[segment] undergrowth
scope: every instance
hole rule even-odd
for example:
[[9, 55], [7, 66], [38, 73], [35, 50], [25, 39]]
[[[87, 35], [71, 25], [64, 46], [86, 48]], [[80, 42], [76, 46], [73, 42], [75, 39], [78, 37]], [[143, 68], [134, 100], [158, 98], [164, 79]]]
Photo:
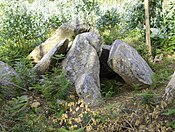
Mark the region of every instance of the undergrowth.
[[47, 74], [43, 75], [41, 79], [39, 80], [40, 82], [35, 85], [34, 85], [32, 89], [36, 90], [37, 91], [42, 94], [43, 94], [44, 97], [49, 100], [49, 99], [52, 100], [57, 99], [57, 98], [65, 100], [67, 97], [71, 89], [70, 90], [71, 86], [71, 85], [69, 81], [67, 80], [63, 71], [61, 68], [53, 68], [52, 71], [48, 72]]
[[[175, 65], [172, 55], [174, 52], [175, 33], [174, 28], [174, 9], [174, 3], [170, 2], [160, 15], [159, 7], [161, 3], [157, 2], [155, 6], [157, 13], [151, 17], [151, 26], [159, 32], [154, 37], [154, 32], [151, 32], [151, 38], [153, 46], [153, 56], [164, 54], [163, 59], [156, 63], [149, 62], [145, 42], [145, 37], [143, 5], [142, 1], [125, 4], [122, 8], [115, 8], [101, 9], [99, 4], [93, 0], [73, 2], [69, 0], [65, 3], [63, 2], [54, 4], [48, 0], [46, 4], [42, 2], [37, 8], [42, 8], [47, 11], [39, 10], [30, 10], [24, 3], [20, 5], [17, 1], [0, 2], [0, 15], [2, 18], [0, 21], [0, 60], [5, 62], [12, 66], [18, 72], [21, 79], [14, 80], [16, 85], [19, 90], [15, 97], [11, 98], [5, 98], [3, 93], [0, 92], [0, 131], [5, 132], [11, 131], [14, 132], [66, 132], [70, 131], [75, 132], [81, 132], [85, 131], [89, 132], [96, 131], [100, 132], [107, 131], [170, 131], [175, 131], [175, 105], [169, 106], [160, 99], [165, 87], [170, 79], [174, 69]], [[152, 86], [148, 89], [140, 89], [136, 85], [133, 92], [128, 90], [130, 87], [118, 82], [118, 80], [105, 80], [101, 81], [102, 93], [105, 98], [105, 103], [98, 108], [90, 108], [75, 94], [75, 90], [65, 76], [59, 65], [49, 71], [36, 80], [36, 75], [31, 70], [33, 64], [26, 58], [33, 48], [40, 44], [52, 34], [50, 33], [63, 23], [71, 19], [71, 18], [78, 19], [89, 23], [97, 28], [102, 36], [104, 44], [111, 45], [117, 38], [128, 43], [136, 49], [140, 54], [149, 64], [154, 71], [153, 82]], [[29, 7], [37, 1], [31, 0], [27, 3]], [[57, 10], [47, 10], [47, 5]], [[122, 93], [130, 93], [126, 95], [122, 95]]]

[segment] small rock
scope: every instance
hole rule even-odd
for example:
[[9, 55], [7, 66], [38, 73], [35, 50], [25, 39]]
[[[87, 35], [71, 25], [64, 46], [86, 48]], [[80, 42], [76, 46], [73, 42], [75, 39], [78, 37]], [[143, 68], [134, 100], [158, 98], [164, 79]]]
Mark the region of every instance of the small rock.
[[34, 102], [31, 104], [31, 108], [37, 108], [41, 105], [40, 102]]

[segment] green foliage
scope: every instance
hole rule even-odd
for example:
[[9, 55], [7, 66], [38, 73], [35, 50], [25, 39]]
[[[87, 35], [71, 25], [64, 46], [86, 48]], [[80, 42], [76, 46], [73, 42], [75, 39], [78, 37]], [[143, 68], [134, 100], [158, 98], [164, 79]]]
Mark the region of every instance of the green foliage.
[[36, 0], [28, 0], [29, 3], [32, 3]]
[[165, 9], [163, 13], [164, 13], [163, 16], [163, 24], [162, 22], [163, 25], [161, 26], [164, 26], [164, 30], [166, 30], [166, 35], [167, 33], [168, 37], [174, 36], [175, 34], [175, 29], [174, 28], [175, 24], [174, 19], [175, 21], [175, 5], [174, 1], [172, 1], [170, 0], [166, 6], [165, 5]]
[[142, 89], [140, 88], [142, 88], [140, 84], [135, 84], [133, 87], [133, 88], [136, 92], [140, 90]]
[[20, 6], [16, 6], [18, 7], [9, 7], [8, 10], [4, 11], [4, 16], [2, 22], [1, 32], [0, 37], [0, 59], [3, 61], [10, 63], [14, 63], [14, 61], [20, 58], [26, 57], [31, 51], [35, 46], [39, 44], [46, 39], [48, 31], [47, 32], [46, 24], [43, 18], [42, 14], [30, 12], [27, 12], [24, 7]]
[[[55, 107], [51, 107], [54, 105], [49, 105], [45, 104], [42, 106], [32, 107], [33, 103], [37, 101], [35, 99], [36, 97], [38, 102], [42, 102], [44, 101], [39, 95], [27, 96], [29, 95], [25, 95], [18, 97], [8, 101], [2, 105], [2, 107], [0, 110], [0, 130], [3, 129], [6, 131], [12, 131], [16, 132], [20, 131], [25, 132], [31, 132], [54, 131], [58, 130], [52, 124], [49, 124], [50, 119], [48, 119], [48, 116], [58, 113], [61, 110], [65, 110], [65, 107], [62, 106], [55, 103], [54, 106]], [[58, 117], [62, 116], [60, 115], [61, 116], [56, 116]], [[61, 113], [62, 114], [65, 112]]]
[[163, 70], [158, 73], [155, 73], [152, 78], [153, 82], [153, 84], [151, 86], [153, 89], [158, 88], [158, 87], [163, 85], [167, 83], [165, 82], [168, 82], [170, 78], [170, 74], [166, 71]]
[[[167, 38], [163, 39], [160, 44], [161, 48], [161, 49], [164, 53], [173, 54], [175, 50], [175, 35], [169, 38], [170, 39]], [[159, 49], [160, 49], [160, 48], [159, 47]]]
[[11, 131], [16, 132], [20, 132], [18, 131], [23, 132], [37, 132], [35, 131], [39, 132], [43, 131], [38, 128], [31, 126], [30, 125], [30, 124], [25, 123], [27, 122], [19, 122], [21, 123], [17, 124], [11, 128]]
[[173, 36], [172, 36], [170, 40], [168, 41], [170, 42], [166, 42], [167, 44], [162, 47], [166, 50], [164, 51], [166, 51], [173, 54], [175, 50], [175, 35]]
[[152, 89], [158, 88], [162, 86], [164, 86], [165, 87], [171, 78], [171, 74], [172, 75], [174, 71], [171, 67], [174, 67], [175, 63], [174, 64], [174, 59], [165, 59], [165, 58], [162, 60], [163, 62], [159, 64], [157, 62], [156, 64], [150, 63], [149, 64], [153, 70], [154, 72], [153, 79], [152, 77], [153, 83], [151, 87], [154, 88]]
[[[38, 7], [38, 9], [30, 10], [27, 6], [31, 7], [38, 0], [27, 0], [30, 2], [25, 7], [25, 1], [21, 1], [20, 5], [17, 1], [9, 1], [1, 0], [4, 2], [0, 2], [0, 16], [2, 16], [0, 20], [0, 60], [4, 61], [12, 65], [19, 74], [21, 80], [14, 80], [18, 88], [24, 91], [23, 95], [12, 99], [6, 100], [4, 99], [4, 95], [0, 93], [0, 101], [2, 105], [0, 109], [0, 131], [26, 132], [59, 131], [70, 131], [74, 132], [79, 131], [91, 131], [95, 130], [100, 131], [127, 131], [151, 130], [153, 125], [155, 131], [164, 131], [159, 127], [161, 123], [157, 118], [154, 121], [152, 111], [145, 109], [147, 105], [156, 110], [156, 112], [161, 108], [156, 106], [160, 103], [161, 97], [151, 91], [136, 94], [133, 99], [136, 101], [136, 105], [129, 102], [128, 97], [122, 98], [122, 95], [118, 98], [120, 103], [122, 102], [122, 108], [129, 103], [127, 109], [129, 112], [126, 111], [119, 113], [120, 104], [112, 104], [106, 107], [107, 111], [99, 107], [100, 115], [90, 110], [84, 102], [72, 100], [75, 102], [70, 102], [68, 103], [58, 99], [67, 99], [70, 91], [70, 83], [65, 77], [64, 72], [57, 66], [44, 75], [43, 74], [37, 84], [36, 75], [30, 69], [34, 66], [29, 60], [25, 59], [35, 46], [43, 42], [49, 36], [50, 32], [54, 30], [64, 22], [71, 20], [79, 20], [90, 23], [92, 26], [96, 26], [99, 29], [105, 44], [112, 44], [116, 38], [128, 43], [135, 48], [136, 48], [143, 58], [147, 60], [147, 52], [145, 42], [144, 23], [145, 19], [144, 12], [143, 1], [138, 1], [122, 5], [121, 3], [121, 8], [116, 7], [114, 10], [112, 7], [105, 9], [93, 0], [82, 0], [72, 1], [70, 0], [59, 2], [54, 1], [54, 6], [50, 0], [46, 0], [37, 6], [43, 6], [42, 10]], [[174, 53], [175, 35], [175, 20], [174, 3], [170, 2], [167, 7], [162, 9], [161, 1], [157, 0], [150, 0], [150, 16], [151, 28], [159, 29], [156, 35], [152, 32], [152, 42], [154, 54], [169, 53]], [[163, 60], [163, 64], [150, 64], [155, 74], [153, 78], [153, 83], [152, 88], [155, 90], [167, 84], [173, 71], [174, 64], [174, 60]], [[112, 97], [122, 91], [122, 84], [117, 82], [116, 80], [103, 80], [101, 85], [102, 89], [102, 93], [104, 97]], [[174, 115], [174, 109], [169, 108], [163, 114], [166, 116], [170, 117]], [[38, 102], [41, 104], [36, 107], [31, 107], [34, 102]], [[174, 129], [174, 121], [169, 125]], [[139, 86], [135, 85], [135, 90], [139, 90]], [[135, 108], [137, 104], [139, 108]], [[53, 8], [56, 10], [49, 10]], [[160, 124], [156, 125], [158, 121]], [[57, 61], [58, 56], [56, 56]]]
[[120, 27], [115, 26], [112, 28], [104, 28], [102, 32], [101, 30], [102, 39], [104, 44], [111, 45], [112, 45], [112, 43], [117, 39], [119, 39], [123, 36], [120, 32], [119, 34], [119, 29], [118, 28]]
[[149, 104], [153, 98], [154, 96], [154, 94], [150, 93], [139, 93], [141, 94], [136, 94], [136, 96], [141, 97], [142, 103], [145, 104]]
[[[56, 130], [59, 132], [71, 132], [63, 128], [60, 128]], [[70, 131], [73, 132], [83, 132], [83, 129], [85, 128], [79, 128], [81, 129]]]
[[150, 26], [156, 28], [160, 28], [160, 27], [162, 23], [162, 18], [163, 4], [163, 0], [153, 0], [149, 1], [149, 8], [150, 22]]
[[83, 1], [85, 0], [79, 0], [79, 2], [73, 4], [75, 4], [74, 12], [75, 10], [75, 15], [76, 15], [75, 17], [82, 21], [87, 22], [91, 24], [94, 24], [97, 16], [101, 13], [100, 12], [99, 6], [97, 2], [94, 1], [96, 0], [89, 0]]
[[175, 50], [174, 47], [175, 47], [174, 44], [175, 44], [174, 41], [175, 29], [174, 31], [175, 22], [174, 24], [175, 18], [175, 8], [174, 10], [175, 5], [173, 1], [169, 0], [168, 3], [161, 7], [160, 6], [160, 1], [159, 4], [158, 3], [159, 7], [157, 14], [160, 14], [157, 21], [157, 25], [153, 27], [156, 27], [156, 30], [158, 30], [158, 32], [156, 36], [152, 36], [152, 44], [154, 48], [155, 50], [156, 48], [155, 54], [159, 54], [160, 52], [164, 52], [169, 54], [173, 54]]
[[101, 80], [101, 85], [102, 93], [104, 97], [109, 98], [114, 96], [118, 94], [119, 94], [119, 93], [121, 90], [122, 83], [119, 82], [115, 80]]
[[13, 98], [10, 102], [9, 100], [7, 107], [6, 105], [6, 109], [10, 114], [12, 116], [19, 116], [19, 113], [25, 109], [26, 109], [26, 108], [28, 104], [28, 100], [29, 100], [27, 95], [25, 95], [15, 98]]
[[145, 14], [144, 11], [144, 3], [141, 1], [136, 1], [138, 2], [133, 3], [135, 2], [131, 3], [131, 2], [126, 3], [125, 8], [124, 20], [127, 24], [128, 29], [134, 29], [136, 28], [143, 29], [145, 17], [144, 14]]
[[65, 78], [65, 74], [64, 73], [61, 69], [57, 67], [58, 68], [53, 68], [53, 71], [43, 76], [44, 82], [43, 84], [36, 84], [38, 85], [34, 86], [34, 89], [40, 92], [44, 95], [45, 98], [53, 100], [58, 98], [62, 99], [66, 99], [67, 96], [70, 89], [70, 85], [69, 81]]
[[[174, 28], [175, 23], [174, 22], [175, 18], [174, 17], [175, 12], [174, 7], [174, 2], [170, 1], [169, 0], [168, 4], [163, 5], [162, 2], [162, 0], [153, 0], [149, 2], [150, 16], [150, 25], [151, 29], [155, 29], [157, 33], [155, 34], [153, 30], [151, 33], [151, 40], [153, 52], [153, 56], [154, 56], [163, 52], [170, 53], [174, 53]], [[123, 14], [122, 21], [124, 24], [126, 28], [125, 30], [126, 32], [130, 32], [130, 30], [137, 29], [142, 30], [145, 32], [144, 28], [145, 22], [145, 13], [143, 0], [138, 2], [134, 3], [127, 2], [124, 8], [125, 13]], [[145, 40], [145, 35], [143, 36]], [[121, 12], [120, 16], [122, 14]]]
[[169, 126], [173, 128], [174, 130], [175, 128], [175, 123], [173, 118], [175, 114], [175, 107], [171, 107], [169, 108], [168, 108], [162, 112], [162, 115], [167, 117], [165, 118], [169, 118], [172, 120], [168, 121]]
[[[126, 2], [124, 9], [125, 13], [124, 16], [124, 20], [125, 20], [127, 24], [127, 28], [130, 29], [143, 29], [145, 24], [145, 16], [144, 1], [142, 0], [137, 0], [139, 1], [131, 2]], [[152, 29], [152, 27], [156, 28], [160, 28], [162, 20], [162, 0], [151, 0], [150, 2], [149, 0], [150, 22], [150, 26]]]
[[32, 67], [33, 69], [33, 65], [32, 63], [29, 59], [25, 58], [23, 58], [21, 59], [16, 62], [15, 63], [15, 69], [17, 72], [20, 78], [21, 79], [14, 79], [15, 82], [19, 89], [21, 87], [22, 89], [26, 91], [30, 89], [27, 89], [34, 84], [36, 80], [36, 73], [31, 70]]
[[4, 100], [4, 94], [2, 93], [0, 93], [0, 106]]
[[120, 17], [117, 11], [118, 10], [112, 9], [111, 10], [107, 10], [104, 14], [105, 15], [103, 15], [99, 18], [98, 19], [96, 23], [98, 29], [100, 30], [104, 43], [110, 45], [117, 39], [118, 39], [122, 36], [119, 30], [120, 30], [119, 27], [120, 18], [118, 17]]
[[175, 121], [171, 122], [170, 121], [170, 125], [174, 130], [175, 128]]
[[5, 128], [0, 124], [0, 128], [2, 129], [0, 129], [2, 132], [6, 132]]
[[52, 16], [48, 18], [48, 24], [49, 22], [48, 27], [51, 29], [57, 29], [62, 23], [66, 21], [67, 20], [63, 21], [64, 20], [60, 19], [60, 17], [56, 15], [52, 15]]
[[97, 27], [101, 30], [103, 31], [105, 29], [110, 29], [116, 26], [119, 22], [119, 15], [117, 11], [118, 10], [113, 9], [112, 10], [108, 10], [104, 13], [105, 14], [101, 16], [97, 21]]
[[134, 100], [139, 100], [141, 104], [145, 104], [144, 105], [146, 104], [152, 106], [152, 105], [155, 106], [159, 103], [160, 99], [159, 101], [160, 98], [159, 95], [152, 93], [154, 92], [149, 91], [148, 92], [140, 93], [135, 94], [135, 95], [133, 99]]
[[164, 112], [161, 114], [168, 116], [175, 115], [175, 108], [170, 108], [168, 109]]

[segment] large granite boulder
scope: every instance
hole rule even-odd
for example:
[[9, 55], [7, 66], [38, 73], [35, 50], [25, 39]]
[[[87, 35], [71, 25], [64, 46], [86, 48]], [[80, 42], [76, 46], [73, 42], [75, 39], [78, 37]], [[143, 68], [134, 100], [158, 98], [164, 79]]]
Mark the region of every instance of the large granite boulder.
[[149, 66], [146, 62], [139, 54], [135, 49], [128, 44], [119, 40], [116, 40], [112, 45], [109, 56], [108, 61], [109, 66], [119, 75], [121, 76], [126, 83], [134, 87], [139, 85], [143, 87], [143, 86], [147, 86], [152, 84], [152, 78], [153, 72]]
[[20, 79], [18, 75], [14, 69], [5, 63], [1, 61], [0, 62], [0, 93], [2, 93], [6, 96], [14, 96], [15, 94], [16, 93], [14, 80], [16, 79]]
[[74, 41], [72, 46], [63, 62], [63, 69], [65, 70], [67, 77], [75, 86], [77, 94], [82, 98], [83, 98], [86, 103], [92, 106], [96, 106], [100, 104], [101, 102], [100, 84], [99, 73], [100, 68], [99, 59], [98, 53], [100, 53], [101, 40], [100, 36], [92, 32], [88, 32], [90, 33], [85, 33], [77, 35]]
[[[38, 63], [46, 53], [51, 50], [54, 46], [62, 40], [67, 39], [70, 41], [74, 39], [77, 34], [89, 31], [90, 30], [90, 26], [87, 24], [81, 23], [78, 21], [70, 21], [72, 22], [68, 22], [61, 25], [56, 31], [54, 35], [53, 35], [40, 45], [35, 48], [29, 55], [29, 59], [30, 58], [36, 63]], [[61, 51], [65, 53], [68, 50], [63, 50], [65, 51]]]

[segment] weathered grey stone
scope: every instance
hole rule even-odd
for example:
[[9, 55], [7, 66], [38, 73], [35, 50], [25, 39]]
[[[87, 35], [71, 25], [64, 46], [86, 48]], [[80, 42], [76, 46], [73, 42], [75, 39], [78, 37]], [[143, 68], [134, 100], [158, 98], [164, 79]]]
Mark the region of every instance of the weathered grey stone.
[[101, 47], [102, 41], [101, 37], [98, 33], [92, 32], [86, 32], [88, 33], [83, 33], [81, 37], [82, 37], [83, 40], [88, 41], [91, 46], [96, 49], [96, 51], [98, 54], [99, 56], [101, 53]]
[[46, 53], [52, 49], [56, 44], [62, 40], [67, 39], [70, 41], [74, 39], [77, 34], [89, 31], [90, 30], [90, 26], [86, 24], [82, 23], [81, 23], [78, 21], [71, 21], [73, 22], [68, 22], [61, 25], [56, 31], [54, 35], [53, 35], [45, 41], [45, 42], [38, 46], [29, 54], [29, 58], [30, 58], [36, 63], [38, 63]]
[[111, 68], [112, 69], [123, 78], [125, 82], [132, 86], [140, 85], [143, 86], [151, 85], [152, 83], [152, 78], [153, 72], [149, 66], [146, 62], [138, 53], [135, 49], [126, 43], [119, 40], [116, 40], [112, 45], [109, 56], [108, 63]]
[[[64, 61], [63, 62], [63, 69], [65, 70], [67, 77], [75, 86], [78, 95], [86, 101], [86, 103], [91, 105], [92, 106], [98, 105], [101, 101], [100, 87], [99, 70], [100, 70], [99, 59], [97, 52], [98, 51], [100, 51], [101, 39], [97, 39], [100, 37], [91, 32], [87, 33], [84, 33], [76, 36], [75, 41], [74, 39], [73, 44], [66, 57]], [[96, 39], [98, 40], [93, 40]]]
[[20, 79], [18, 75], [14, 69], [5, 63], [1, 61], [0, 62], [0, 92], [4, 93], [6, 96], [12, 96], [14, 95], [16, 91], [15, 92], [15, 88], [14, 84], [15, 84], [13, 80], [16, 79], [14, 78]]
[[66, 51], [68, 46], [69, 41], [67, 40], [69, 39], [65, 39], [61, 41], [57, 44], [46, 54], [44, 56], [35, 66], [35, 67], [32, 68], [32, 71], [34, 71], [38, 74], [36, 75], [41, 75], [45, 73], [50, 67], [52, 64], [54, 60], [54, 55], [57, 55], [64, 54], [64, 51]]
[[116, 73], [109, 67], [107, 62], [108, 60], [109, 54], [111, 47], [110, 45], [103, 45], [102, 48], [102, 52], [100, 58], [100, 78], [109, 78], [110, 79], [118, 75], [116, 74], [118, 73]]
[[165, 92], [163, 96], [163, 98], [167, 103], [168, 101], [168, 104], [174, 103], [175, 101], [175, 71], [174, 73], [171, 78], [171, 79], [168, 84], [165, 90]]
[[[95, 80], [95, 79], [99, 79], [98, 78], [91, 74], [86, 73], [81, 75], [80, 75], [75, 84], [77, 94], [89, 105], [92, 106], [97, 106], [101, 104], [102, 103], [100, 89], [99, 80]], [[95, 74], [94, 72], [93, 74]]]

